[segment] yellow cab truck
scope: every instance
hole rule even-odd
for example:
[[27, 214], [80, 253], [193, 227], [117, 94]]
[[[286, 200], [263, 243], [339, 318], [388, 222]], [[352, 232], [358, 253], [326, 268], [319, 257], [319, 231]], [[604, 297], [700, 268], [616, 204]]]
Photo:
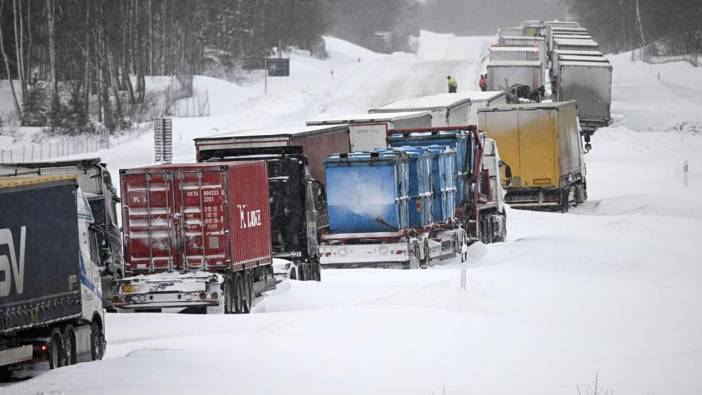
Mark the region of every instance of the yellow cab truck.
[[562, 102], [508, 105], [478, 109], [479, 126], [488, 136], [496, 141], [500, 151], [501, 158], [509, 167], [511, 174], [503, 178], [507, 192], [505, 200], [512, 208], [559, 210], [566, 212], [571, 204], [582, 204], [587, 198], [586, 169], [578, 123], [576, 101]]

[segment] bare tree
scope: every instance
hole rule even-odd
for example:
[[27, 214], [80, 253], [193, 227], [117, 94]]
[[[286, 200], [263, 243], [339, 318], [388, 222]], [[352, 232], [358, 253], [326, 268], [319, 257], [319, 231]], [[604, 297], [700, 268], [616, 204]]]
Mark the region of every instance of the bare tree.
[[[16, 113], [19, 118], [22, 114], [21, 108], [14, 85], [14, 80], [13, 82], [11, 71], [7, 54], [5, 50], [4, 42], [4, 38], [2, 30], [2, 27], [0, 27], [0, 50], [3, 56], [7, 77], [10, 85], [13, 96], [15, 108]], [[5, 0], [0, 1], [0, 15], [1, 17], [4, 6]]]

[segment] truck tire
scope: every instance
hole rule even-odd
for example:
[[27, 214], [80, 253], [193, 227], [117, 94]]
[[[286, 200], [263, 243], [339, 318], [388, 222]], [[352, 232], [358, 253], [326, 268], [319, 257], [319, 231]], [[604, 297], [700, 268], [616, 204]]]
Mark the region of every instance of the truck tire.
[[244, 281], [243, 277], [240, 272], [234, 274], [233, 288], [234, 292], [234, 313], [239, 314], [243, 313], [243, 301], [245, 289], [244, 285]]
[[48, 349], [49, 369], [55, 369], [64, 366], [63, 338], [59, 330], [55, 328], [51, 332], [50, 339], [50, 343]]
[[321, 280], [321, 266], [318, 260], [314, 260], [312, 264], [313, 270], [313, 280], [316, 281], [320, 282]]
[[243, 278], [243, 288], [244, 292], [242, 302], [242, 311], [245, 315], [251, 312], [252, 303], [253, 295], [253, 277], [251, 271], [245, 271]]
[[575, 187], [575, 192], [576, 204], [582, 204], [586, 201], [587, 197], [586, 188], [584, 184], [582, 183], [577, 183]]
[[104, 355], [105, 347], [105, 341], [103, 332], [101, 326], [95, 321], [91, 322], [90, 334], [91, 356], [93, 361], [102, 359]]
[[569, 188], [565, 188], [560, 190], [560, 209], [562, 213], [567, 213], [569, 209]]
[[9, 366], [0, 366], [0, 381], [6, 381], [10, 379], [11, 375]]
[[419, 265], [421, 269], [426, 269], [429, 267], [430, 263], [430, 252], [429, 243], [427, 239], [425, 239], [424, 244], [424, 254], [421, 260]]
[[232, 284], [232, 278], [228, 278], [223, 285], [224, 301], [224, 314], [232, 314], [234, 311], [234, 288]]
[[77, 364], [76, 347], [76, 342], [75, 331], [73, 325], [68, 324], [64, 329], [63, 337], [65, 365], [67, 366]]

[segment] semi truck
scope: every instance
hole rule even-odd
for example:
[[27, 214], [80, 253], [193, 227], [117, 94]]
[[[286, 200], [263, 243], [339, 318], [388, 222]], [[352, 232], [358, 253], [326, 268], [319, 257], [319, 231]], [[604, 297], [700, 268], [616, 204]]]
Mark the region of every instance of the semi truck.
[[514, 42], [521, 38], [519, 37], [515, 38], [510, 38], [509, 43], [503, 43], [504, 39], [500, 37], [500, 45], [494, 45], [489, 48], [489, 57], [491, 61], [541, 61], [543, 56], [539, 45], [534, 45], [533, 42], [537, 38], [529, 37], [524, 37], [525, 40], [533, 44], [528, 45], [524, 45], [523, 40], [519, 40], [521, 44], [515, 44]]
[[16, 369], [29, 364], [48, 362], [51, 369], [86, 361], [101, 359], [105, 351], [105, 320], [102, 302], [100, 270], [96, 263], [99, 258], [97, 230], [87, 198], [81, 191], [75, 178], [68, 176], [5, 177], [0, 180], [0, 377], [6, 378]]
[[124, 271], [124, 261], [120, 230], [117, 217], [117, 206], [119, 200], [106, 164], [102, 162], [100, 158], [83, 159], [47, 162], [10, 163], [0, 165], [0, 179], [6, 177], [51, 176], [75, 176], [82, 191], [86, 196], [90, 205], [94, 220], [94, 227], [97, 233], [99, 259], [95, 262], [100, 268], [102, 283], [103, 306], [109, 311], [113, 309], [112, 304], [113, 294], [116, 281], [123, 277]]
[[307, 126], [338, 125], [347, 125], [349, 129], [351, 151], [366, 151], [386, 146], [386, 137], [388, 129], [404, 128], [412, 128], [431, 127], [432, 121], [432, 116], [430, 112], [426, 111], [407, 111], [403, 112], [395, 112], [368, 114], [357, 114], [326, 117], [307, 122]]
[[576, 103], [570, 102], [513, 105], [487, 108], [479, 110], [480, 128], [499, 145], [501, 158], [511, 167], [511, 183], [503, 183], [507, 191], [505, 199], [507, 204], [514, 208], [544, 209], [568, 211], [570, 205], [583, 203], [587, 198], [586, 168], [578, 125]]
[[[477, 108], [507, 103], [505, 93], [501, 91], [463, 91], [461, 92], [432, 95], [401, 100], [370, 110], [369, 113], [376, 114], [411, 111], [429, 111], [431, 115], [431, 127], [459, 126], [477, 123]], [[396, 127], [393, 129], [409, 129]]]
[[554, 38], [551, 50], [552, 52], [556, 50], [582, 50], [595, 51], [599, 50], [599, 45], [596, 41], [589, 39], [558, 38]]
[[558, 71], [560, 59], [566, 56], [579, 56], [591, 58], [604, 58], [603, 54], [599, 51], [579, 50], [557, 50], [552, 53], [551, 60], [550, 76], [553, 77]]
[[[527, 99], [539, 101], [543, 95], [541, 92], [544, 87], [545, 70], [542, 62], [538, 60], [491, 60], [487, 65], [487, 80], [488, 90], [501, 90], [509, 93], [510, 102], [515, 102], [519, 99]], [[526, 86], [526, 90], [521, 88]]]
[[611, 100], [612, 66], [605, 58], [583, 59], [562, 59], [558, 61], [558, 71], [555, 79], [556, 87], [554, 92], [556, 101], [566, 101], [573, 100], [577, 101], [577, 109], [581, 131], [586, 143], [586, 151], [591, 148], [590, 142], [591, 136], [598, 128], [608, 126], [611, 119]]
[[[265, 160], [268, 164], [268, 173], [273, 257], [286, 260], [291, 263], [284, 265], [289, 278], [300, 280], [321, 280], [319, 257], [319, 232], [328, 226], [326, 211], [326, 195], [323, 183], [324, 177], [323, 159], [332, 154], [335, 149], [344, 154], [351, 151], [347, 125], [326, 125], [294, 129], [240, 132], [227, 135], [195, 139], [198, 162], [222, 161]], [[316, 178], [312, 174], [318, 174], [321, 179]]]
[[457, 191], [453, 187], [453, 157], [456, 151], [439, 146], [429, 148], [408, 147], [331, 155], [324, 164], [329, 175], [328, 195], [330, 226], [323, 234], [320, 249], [322, 265], [333, 267], [350, 267], [369, 266], [376, 267], [427, 268], [433, 260], [452, 257], [458, 254], [464, 257], [465, 233], [458, 222], [454, 220], [454, 204], [451, 198]]
[[250, 313], [254, 297], [275, 286], [272, 267], [267, 167], [265, 161], [232, 162], [159, 165], [119, 170], [122, 195], [122, 216], [126, 277], [120, 280], [114, 304], [121, 311], [149, 312]]
[[505, 241], [506, 233], [506, 216], [503, 191], [499, 188], [491, 187], [491, 181], [500, 181], [501, 175], [497, 170], [504, 166], [494, 142], [489, 139], [473, 125], [471, 126], [451, 126], [427, 129], [419, 129], [389, 130], [388, 135], [388, 146], [393, 147], [443, 147], [457, 151], [454, 157], [454, 181], [453, 186], [456, 190], [455, 201], [455, 216], [471, 240], [479, 240], [486, 243]]
[[[499, 48], [508, 48], [521, 47], [533, 49], [537, 47], [539, 55], [537, 59], [531, 58], [532, 54], [530, 54], [530, 58], [526, 59], [514, 59], [517, 60], [540, 60], [545, 64], [547, 60], [547, 49], [545, 41], [543, 37], [531, 36], [500, 36], [497, 43], [502, 47], [492, 47], [490, 54], [493, 60], [493, 54], [499, 56], [496, 50]], [[499, 58], [495, 57], [494, 60], [500, 60]], [[510, 59], [501, 59], [505, 61]]]

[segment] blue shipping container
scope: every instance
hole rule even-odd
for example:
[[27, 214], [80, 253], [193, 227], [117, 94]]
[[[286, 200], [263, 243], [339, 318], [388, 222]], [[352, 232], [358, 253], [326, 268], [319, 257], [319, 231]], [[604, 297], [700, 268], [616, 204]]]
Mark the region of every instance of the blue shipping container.
[[415, 132], [408, 135], [397, 134], [388, 137], [388, 143], [390, 147], [411, 146], [419, 146], [426, 147], [432, 145], [438, 145], [450, 148], [457, 152], [454, 158], [455, 180], [455, 187], [456, 191], [455, 200], [455, 207], [461, 206], [466, 202], [470, 201], [471, 186], [470, 179], [470, 174], [474, 164], [475, 150], [477, 146], [472, 137], [464, 131], [458, 130], [453, 131], [429, 132]]
[[410, 200], [409, 203], [409, 227], [420, 228], [432, 223], [432, 182], [431, 178], [432, 160], [432, 154], [428, 151], [420, 147], [400, 147], [395, 149], [404, 152], [409, 156], [409, 187], [408, 192]]
[[327, 180], [327, 198], [330, 229], [331, 233], [364, 233], [397, 231], [408, 227], [408, 194], [409, 172], [407, 155], [400, 152], [387, 151], [383, 152], [367, 153], [359, 152], [341, 156], [337, 154], [331, 156], [325, 162], [325, 169]]
[[433, 194], [432, 215], [434, 222], [444, 222], [454, 217], [455, 205], [455, 189], [453, 185], [455, 171], [454, 170], [455, 151], [446, 147], [433, 145], [425, 148], [432, 154], [432, 182]]

